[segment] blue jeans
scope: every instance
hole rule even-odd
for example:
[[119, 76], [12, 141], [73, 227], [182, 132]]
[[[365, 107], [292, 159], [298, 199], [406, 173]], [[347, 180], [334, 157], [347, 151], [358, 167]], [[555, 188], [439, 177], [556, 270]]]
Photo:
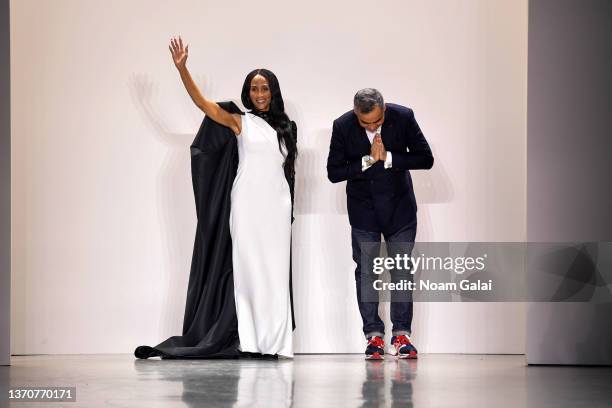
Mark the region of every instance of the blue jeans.
[[[375, 243], [373, 247], [374, 257], [379, 257], [381, 237], [381, 233], [361, 230], [353, 227], [351, 231], [353, 259], [357, 265], [355, 272], [358, 305], [363, 323], [363, 331], [366, 338], [374, 335], [383, 337], [385, 330], [384, 324], [379, 315], [378, 311], [379, 301], [364, 301], [362, 295], [362, 272], [361, 268], [362, 248], [361, 243]], [[391, 294], [390, 317], [393, 325], [392, 330], [392, 335], [410, 335], [413, 312], [413, 304], [410, 296], [406, 301], [406, 294], [402, 299], [393, 290]], [[387, 246], [388, 257], [393, 257], [397, 254], [406, 254], [410, 257], [416, 234], [416, 221], [402, 228], [394, 234], [384, 236]], [[391, 275], [391, 282], [399, 282], [404, 279], [409, 280], [413, 278], [408, 270], [392, 270]], [[413, 243], [409, 245], [393, 245], [393, 243], [407, 243]], [[363, 275], [369, 278], [371, 269]]]

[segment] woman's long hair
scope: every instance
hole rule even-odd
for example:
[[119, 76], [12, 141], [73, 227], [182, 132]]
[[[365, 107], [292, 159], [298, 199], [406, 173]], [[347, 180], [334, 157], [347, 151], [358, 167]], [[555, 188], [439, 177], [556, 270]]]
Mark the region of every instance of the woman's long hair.
[[[263, 118], [276, 130], [280, 150], [282, 151], [282, 145], [283, 143], [287, 151], [283, 167], [288, 182], [293, 196], [293, 183], [295, 176], [295, 162], [297, 155], [296, 130], [293, 123], [286, 114], [284, 110], [284, 104], [278, 80], [274, 73], [266, 69], [255, 69], [246, 76], [242, 89], [241, 96], [241, 100], [244, 106]], [[267, 80], [271, 93], [271, 99], [269, 111], [265, 112], [257, 111], [250, 97], [251, 80], [257, 75], [261, 75]]]

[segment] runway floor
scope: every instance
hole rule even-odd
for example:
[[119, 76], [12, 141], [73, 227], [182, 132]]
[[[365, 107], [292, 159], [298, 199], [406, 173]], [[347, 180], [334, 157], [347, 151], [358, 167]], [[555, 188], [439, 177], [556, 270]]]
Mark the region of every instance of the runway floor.
[[[397, 360], [389, 356], [384, 362], [366, 362], [361, 355], [297, 355], [294, 360], [265, 361], [255, 360], [136, 360], [130, 355], [66, 355], [12, 356], [12, 367], [0, 367], [0, 386], [3, 390], [0, 406], [21, 407], [190, 407], [435, 407], [612, 407], [612, 367], [526, 366], [524, 356], [510, 355], [449, 355], [435, 354], [421, 355], [418, 361]], [[8, 402], [6, 390], [9, 387], [76, 386], [76, 402]]]

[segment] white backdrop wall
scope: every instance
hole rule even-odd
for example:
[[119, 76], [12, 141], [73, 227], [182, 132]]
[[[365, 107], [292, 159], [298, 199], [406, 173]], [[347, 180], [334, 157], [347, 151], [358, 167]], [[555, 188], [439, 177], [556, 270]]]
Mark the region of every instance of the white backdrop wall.
[[[11, 2], [12, 136], [12, 353], [129, 353], [139, 344], [153, 345], [171, 335], [180, 334], [195, 227], [188, 148], [203, 117], [182, 88], [167, 47], [170, 37], [179, 34], [191, 45], [188, 65], [206, 95], [217, 100], [238, 99], [244, 75], [253, 68], [266, 67], [278, 74], [289, 115], [298, 123], [300, 151], [294, 231], [294, 282], [296, 306], [296, 352], [363, 352], [361, 324], [356, 304], [344, 183], [333, 185], [326, 178], [325, 165], [333, 119], [351, 108], [353, 93], [364, 86], [380, 88], [387, 100], [412, 107], [437, 159], [431, 171], [413, 171], [419, 211], [418, 241], [524, 241], [525, 215], [527, 0], [488, 0], [287, 2], [283, 1], [155, 1], [20, 0]], [[520, 304], [438, 304], [415, 304], [414, 338], [422, 352], [524, 353], [524, 307]]]

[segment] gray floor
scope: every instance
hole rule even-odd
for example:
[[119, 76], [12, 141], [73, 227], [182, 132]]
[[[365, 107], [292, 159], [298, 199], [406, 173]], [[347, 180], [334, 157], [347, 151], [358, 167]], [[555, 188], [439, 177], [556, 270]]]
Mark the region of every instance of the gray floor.
[[254, 407], [292, 406], [297, 407], [493, 407], [612, 407], [612, 367], [526, 367], [524, 356], [446, 355], [421, 355], [419, 361], [400, 361], [390, 358], [382, 362], [367, 362], [359, 355], [298, 355], [294, 360], [266, 361], [226, 361], [136, 360], [130, 355], [13, 356], [11, 367], [0, 367], [0, 388], [34, 386], [77, 386], [77, 403], [42, 403], [8, 402], [4, 390], [0, 406], [25, 407]]

